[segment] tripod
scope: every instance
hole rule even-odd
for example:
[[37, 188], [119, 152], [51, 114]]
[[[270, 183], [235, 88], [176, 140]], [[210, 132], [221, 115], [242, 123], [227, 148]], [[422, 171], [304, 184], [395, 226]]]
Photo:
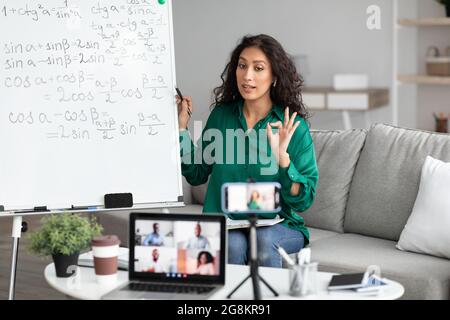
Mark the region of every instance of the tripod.
[[231, 298], [232, 295], [250, 278], [252, 279], [253, 291], [254, 296], [254, 300], [261, 300], [261, 295], [259, 281], [262, 281], [271, 292], [276, 296], [278, 296], [278, 293], [259, 275], [258, 270], [257, 242], [257, 238], [256, 227], [257, 217], [255, 213], [251, 213], [249, 216], [250, 227], [249, 225], [250, 235], [249, 234], [250, 240], [249, 242], [250, 246], [250, 260], [249, 258], [250, 273], [239, 285], [230, 292], [227, 298]]

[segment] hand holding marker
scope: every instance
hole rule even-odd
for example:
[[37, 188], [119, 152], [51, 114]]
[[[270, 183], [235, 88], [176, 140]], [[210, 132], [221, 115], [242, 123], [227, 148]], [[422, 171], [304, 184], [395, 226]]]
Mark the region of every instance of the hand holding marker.
[[[183, 100], [184, 99], [182, 93], [181, 95], [181, 91], [178, 88], [177, 86], [175, 89], [178, 95], [181, 100], [181, 104]], [[188, 106], [187, 111], [190, 118], [192, 116], [192, 112], [190, 110]]]

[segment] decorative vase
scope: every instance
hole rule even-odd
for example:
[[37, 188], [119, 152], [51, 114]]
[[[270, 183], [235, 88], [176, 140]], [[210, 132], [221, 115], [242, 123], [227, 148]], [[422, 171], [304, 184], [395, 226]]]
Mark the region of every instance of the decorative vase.
[[54, 254], [52, 255], [55, 267], [55, 269], [57, 277], [65, 277], [65, 278], [69, 277], [73, 274], [75, 273], [75, 268], [78, 264], [78, 261], [79, 253], [77, 253], [70, 255]]

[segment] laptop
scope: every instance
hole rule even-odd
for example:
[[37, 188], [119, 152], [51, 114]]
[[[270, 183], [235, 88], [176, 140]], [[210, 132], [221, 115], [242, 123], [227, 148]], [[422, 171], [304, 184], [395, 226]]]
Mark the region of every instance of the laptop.
[[129, 282], [125, 285], [116, 289], [102, 297], [102, 299], [144, 299], [185, 300], [199, 300], [206, 299], [224, 286], [225, 282], [226, 250], [226, 220], [224, 215], [143, 213], [130, 213], [129, 234]]

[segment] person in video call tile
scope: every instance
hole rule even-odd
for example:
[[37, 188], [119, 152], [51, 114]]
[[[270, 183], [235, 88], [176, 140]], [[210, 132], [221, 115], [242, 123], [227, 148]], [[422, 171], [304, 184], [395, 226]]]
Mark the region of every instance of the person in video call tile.
[[160, 231], [159, 227], [159, 223], [154, 223], [153, 226], [153, 232], [147, 235], [148, 236], [144, 239], [143, 244], [145, 246], [160, 246], [164, 245], [164, 237], [158, 232]]
[[[303, 80], [291, 58], [277, 40], [266, 34], [244, 36], [233, 51], [221, 75], [222, 84], [213, 90], [214, 100], [211, 106], [211, 112], [196, 145], [192, 141], [188, 126], [194, 107], [191, 96], [177, 96], [181, 165], [183, 175], [190, 184], [195, 186], [209, 182], [203, 206], [203, 213], [223, 213], [221, 194], [223, 184], [231, 182], [277, 182], [281, 184], [281, 210], [278, 214], [284, 221], [273, 226], [257, 228], [257, 247], [260, 265], [272, 267], [282, 267], [282, 259], [276, 248], [281, 245], [288, 253], [296, 253], [309, 243], [309, 233], [301, 214], [313, 205], [319, 175], [313, 142], [309, 128], [310, 115], [302, 100]], [[228, 264], [247, 264], [249, 255], [248, 231], [244, 229], [228, 230]], [[246, 219], [245, 215], [233, 214], [231, 218]], [[218, 146], [218, 140], [223, 140], [222, 147]]]
[[201, 231], [202, 231], [200, 223], [197, 223], [194, 228], [194, 236], [188, 239], [185, 245], [185, 249], [209, 249], [210, 245], [209, 241], [205, 236], [201, 235]]
[[195, 273], [197, 274], [204, 275], [213, 275], [215, 274], [214, 265], [214, 258], [209, 251], [202, 251], [198, 253], [197, 264], [197, 268]]
[[261, 208], [262, 199], [260, 194], [258, 191], [254, 190], [251, 194], [250, 200], [248, 203], [248, 209], [253, 210], [260, 210]]
[[159, 250], [155, 248], [155, 249], [152, 250], [152, 257], [151, 261], [147, 270], [147, 272], [153, 272], [158, 273], [163, 272], [167, 272], [166, 268], [164, 266], [159, 259], [160, 253], [159, 255]]

